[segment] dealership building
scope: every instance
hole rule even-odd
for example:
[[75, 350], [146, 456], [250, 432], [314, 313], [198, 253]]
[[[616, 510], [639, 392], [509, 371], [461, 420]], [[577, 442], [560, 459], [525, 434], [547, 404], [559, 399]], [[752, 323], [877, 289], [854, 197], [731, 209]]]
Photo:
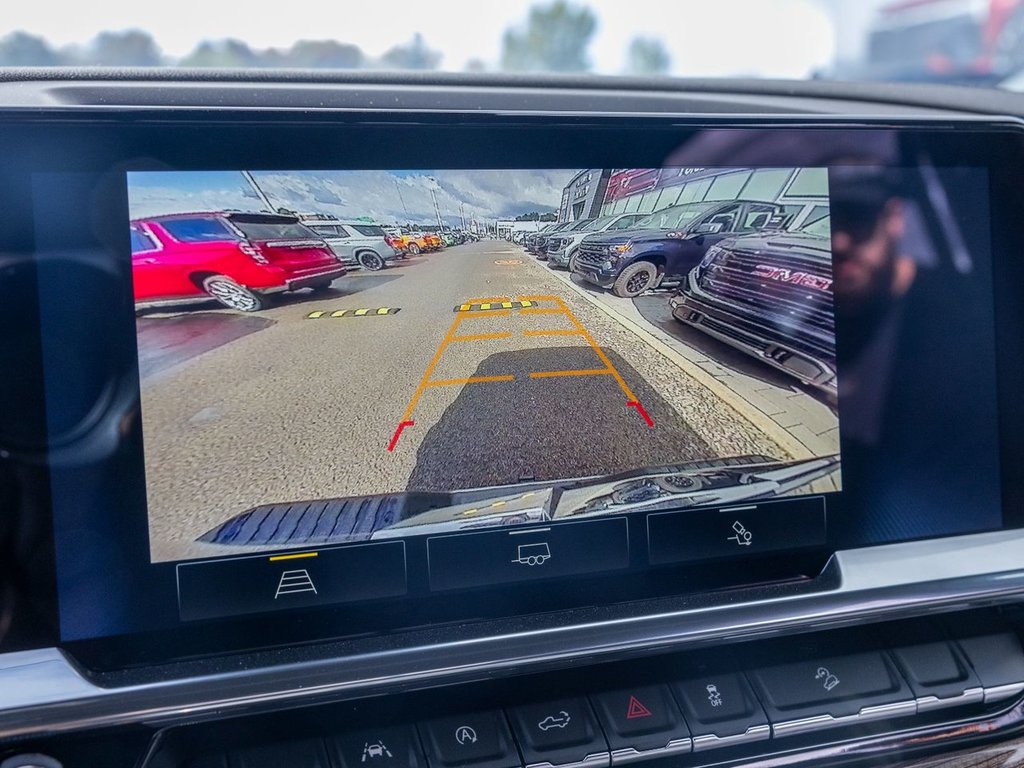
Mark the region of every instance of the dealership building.
[[[558, 221], [574, 220], [593, 216], [626, 213], [651, 213], [676, 205], [700, 202], [725, 202], [738, 199], [778, 203], [784, 207], [788, 228], [796, 228], [815, 221], [828, 213], [828, 190], [827, 169], [823, 168], [696, 168], [671, 167], [663, 168], [598, 170], [594, 169], [582, 171], [564, 188]], [[581, 199], [587, 201], [581, 206], [574, 204]]]
[[606, 190], [612, 171], [607, 169], [584, 169], [569, 182], [563, 190], [562, 198], [559, 208], [558, 221], [562, 222], [595, 217], [601, 215], [601, 207], [605, 200]]

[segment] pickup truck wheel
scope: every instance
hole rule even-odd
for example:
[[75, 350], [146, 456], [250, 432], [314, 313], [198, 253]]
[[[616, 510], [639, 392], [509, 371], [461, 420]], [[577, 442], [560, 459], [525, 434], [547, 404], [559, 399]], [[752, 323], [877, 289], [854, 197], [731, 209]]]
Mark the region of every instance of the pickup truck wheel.
[[410, 243], [408, 247], [408, 253], [411, 255], [418, 255], [420, 252], [420, 247], [415, 243]]
[[574, 250], [568, 261], [567, 267], [568, 271], [572, 272], [576, 272], [577, 262], [577, 254]]
[[626, 298], [632, 298], [640, 295], [655, 285], [658, 278], [658, 270], [654, 264], [644, 261], [640, 261], [627, 266], [620, 274], [613, 284], [612, 291], [615, 295]]
[[358, 263], [364, 268], [371, 271], [379, 271], [385, 267], [385, 262], [376, 252], [370, 251], [362, 251], [357, 257]]
[[254, 312], [264, 309], [267, 305], [266, 298], [257, 294], [228, 277], [221, 275], [214, 275], [202, 280], [202, 287], [205, 292], [223, 305], [236, 310], [246, 312]]

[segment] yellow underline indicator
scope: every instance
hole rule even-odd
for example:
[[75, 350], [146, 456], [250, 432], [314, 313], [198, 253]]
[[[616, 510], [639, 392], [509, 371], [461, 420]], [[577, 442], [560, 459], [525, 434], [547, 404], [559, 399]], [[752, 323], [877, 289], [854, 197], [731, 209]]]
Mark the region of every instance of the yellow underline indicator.
[[270, 562], [282, 561], [298, 559], [313, 558], [318, 556], [318, 552], [307, 552], [303, 553], [273, 556], [269, 558]]
[[542, 372], [533, 372], [529, 374], [529, 378], [538, 378], [576, 376], [605, 375], [612, 375], [614, 371], [607, 369], [579, 369], [575, 370], [550, 371]]

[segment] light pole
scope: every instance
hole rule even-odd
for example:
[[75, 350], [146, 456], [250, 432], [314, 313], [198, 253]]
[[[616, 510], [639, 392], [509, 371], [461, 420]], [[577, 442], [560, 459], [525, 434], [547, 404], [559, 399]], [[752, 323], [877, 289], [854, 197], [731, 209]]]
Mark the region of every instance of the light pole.
[[276, 211], [268, 196], [265, 193], [259, 186], [252, 175], [250, 171], [241, 171], [241, 173], [260, 200], [270, 213], [275, 213]]
[[444, 227], [441, 215], [436, 196], [436, 190], [439, 186], [439, 184], [435, 177], [427, 177], [429, 182], [430, 182], [429, 189], [438, 224], [439, 230], [443, 231]]
[[410, 221], [409, 213], [402, 194], [398, 179], [394, 178], [396, 189], [405, 215], [407, 225]]

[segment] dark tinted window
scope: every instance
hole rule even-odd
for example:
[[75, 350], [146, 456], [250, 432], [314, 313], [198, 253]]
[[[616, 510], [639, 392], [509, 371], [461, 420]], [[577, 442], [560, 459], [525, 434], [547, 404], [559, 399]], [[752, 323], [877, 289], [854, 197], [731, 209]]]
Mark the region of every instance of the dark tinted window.
[[233, 219], [232, 223], [249, 239], [255, 241], [307, 239], [316, 238], [316, 234], [302, 224], [296, 221], [250, 221]]
[[133, 254], [139, 252], [149, 251], [157, 248], [156, 244], [148, 234], [135, 227], [130, 227], [131, 239], [131, 249]]
[[382, 227], [375, 225], [353, 225], [353, 228], [360, 234], [366, 236], [383, 237], [385, 233]]
[[169, 234], [177, 240], [183, 242], [194, 242], [238, 239], [220, 220], [211, 218], [181, 218], [161, 221], [160, 223]]

